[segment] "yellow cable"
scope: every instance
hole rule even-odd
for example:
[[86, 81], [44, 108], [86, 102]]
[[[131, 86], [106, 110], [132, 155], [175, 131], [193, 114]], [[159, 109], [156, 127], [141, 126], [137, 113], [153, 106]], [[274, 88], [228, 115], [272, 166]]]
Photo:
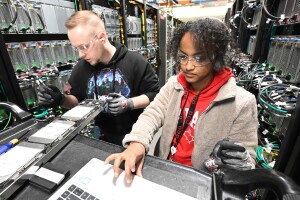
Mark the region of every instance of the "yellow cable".
[[[144, 34], [145, 32], [145, 26], [144, 21], [145, 15], [144, 17], [144, 12], [143, 8], [141, 4], [138, 4], [138, 6], [141, 11], [142, 15], [141, 14], [142, 18], [142, 30]], [[145, 44], [145, 38], [143, 33], [142, 36], [144, 42]]]
[[139, 5], [139, 3], [134, 1], [129, 1], [127, 2], [135, 5]]
[[82, 7], [81, 0], [78, 0], [78, 6], [80, 11], [83, 10]]
[[123, 19], [121, 15], [119, 17], [120, 25], [121, 43], [124, 44], [125, 44], [124, 34]]
[[157, 44], [157, 40], [158, 42], [157, 37], [157, 21], [156, 20], [157, 16], [155, 14], [154, 17], [154, 39], [156, 46]]

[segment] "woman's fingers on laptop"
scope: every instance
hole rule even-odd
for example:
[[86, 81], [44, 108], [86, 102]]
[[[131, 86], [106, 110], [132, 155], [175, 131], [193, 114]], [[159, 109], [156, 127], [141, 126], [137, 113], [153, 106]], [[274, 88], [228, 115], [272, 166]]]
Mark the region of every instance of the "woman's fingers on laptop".
[[144, 156], [141, 161], [135, 165], [137, 166], [136, 175], [140, 177], [144, 177], [142, 175], [142, 171], [144, 160]]
[[140, 143], [134, 142], [132, 142], [128, 147], [126, 150], [121, 153], [112, 154], [105, 159], [104, 164], [107, 164], [113, 160], [114, 160], [113, 171], [114, 169], [114, 176], [117, 177], [119, 176], [122, 170], [119, 168], [122, 162], [125, 161], [124, 165], [125, 169], [125, 178], [127, 183], [131, 185], [133, 178], [133, 174], [131, 173], [136, 173], [136, 175], [142, 177], [142, 169], [144, 161], [145, 155], [145, 150], [144, 146]]
[[120, 175], [121, 171], [119, 167], [122, 161], [121, 158], [121, 154], [119, 153], [115, 153], [117, 154], [113, 154], [109, 156], [105, 159], [104, 164], [107, 164], [113, 160], [114, 160], [113, 169], [114, 173], [114, 177], [118, 177]]

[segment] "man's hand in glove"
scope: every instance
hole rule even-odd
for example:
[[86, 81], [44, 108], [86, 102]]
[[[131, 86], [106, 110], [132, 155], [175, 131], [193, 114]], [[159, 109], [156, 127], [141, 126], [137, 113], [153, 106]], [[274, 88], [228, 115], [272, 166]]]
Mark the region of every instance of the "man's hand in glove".
[[39, 105], [50, 106], [57, 106], [63, 103], [64, 99], [64, 95], [62, 94], [58, 88], [52, 85], [47, 86], [45, 85], [41, 85], [37, 88], [38, 94], [38, 103]]
[[204, 163], [206, 167], [209, 171], [212, 171], [216, 169], [226, 169], [245, 170], [249, 170], [254, 168], [254, 164], [252, 161], [252, 159], [249, 154], [245, 147], [240, 143], [224, 139], [224, 140], [219, 141], [215, 146], [213, 151], [211, 154], [209, 159], [204, 162]]
[[120, 94], [115, 93], [111, 93], [107, 95], [114, 98], [110, 101], [108, 103], [109, 112], [114, 115], [117, 115], [125, 112], [129, 110], [132, 110], [134, 107], [132, 99], [128, 99]]

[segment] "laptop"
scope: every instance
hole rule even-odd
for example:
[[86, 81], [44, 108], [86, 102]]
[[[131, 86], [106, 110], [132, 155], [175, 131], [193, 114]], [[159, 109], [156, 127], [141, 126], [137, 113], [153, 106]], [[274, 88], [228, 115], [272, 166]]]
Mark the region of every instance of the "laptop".
[[48, 200], [62, 200], [66, 199], [71, 200], [77, 200], [81, 199], [90, 200], [129, 200], [151, 200], [158, 199], [187, 200], [194, 200], [197, 199], [187, 195], [150, 181], [137, 176], [135, 176], [131, 185], [128, 185], [125, 180], [125, 172], [122, 172], [118, 178], [114, 178], [113, 168], [111, 164], [104, 165], [104, 162], [96, 158], [93, 158], [84, 166], [69, 180], [54, 193]]

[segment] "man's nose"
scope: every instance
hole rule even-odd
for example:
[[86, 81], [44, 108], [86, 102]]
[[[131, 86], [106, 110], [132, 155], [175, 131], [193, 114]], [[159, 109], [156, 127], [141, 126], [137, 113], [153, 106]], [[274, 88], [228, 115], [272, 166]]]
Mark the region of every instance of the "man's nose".
[[87, 54], [80, 51], [78, 51], [79, 53], [79, 57], [84, 58], [86, 55]]

